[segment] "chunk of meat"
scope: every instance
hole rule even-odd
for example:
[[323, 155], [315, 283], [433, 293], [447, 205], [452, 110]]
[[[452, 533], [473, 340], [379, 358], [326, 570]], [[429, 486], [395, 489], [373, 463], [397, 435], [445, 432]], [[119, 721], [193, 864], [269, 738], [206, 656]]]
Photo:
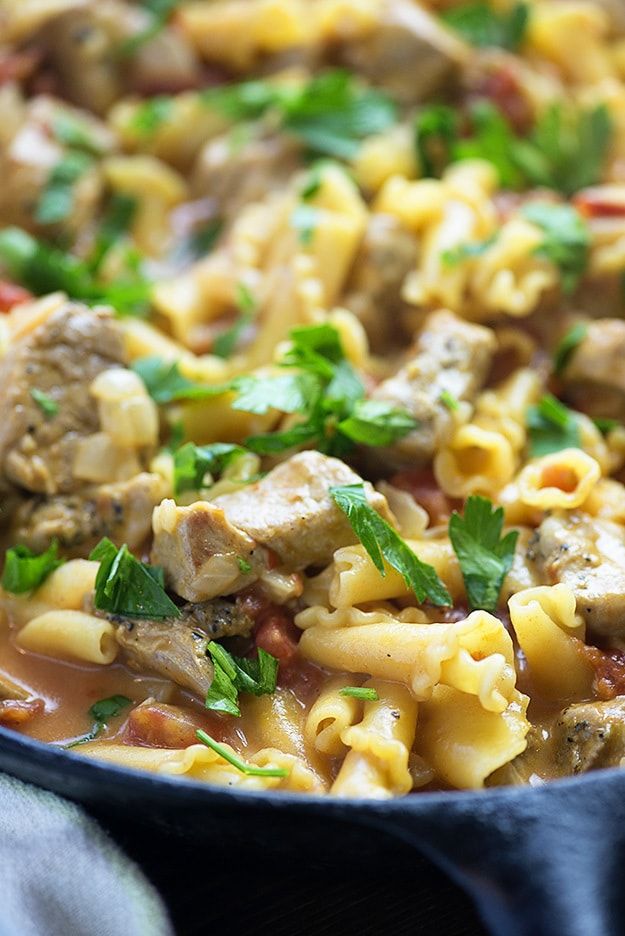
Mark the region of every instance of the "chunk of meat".
[[120, 737], [125, 743], [148, 747], [180, 749], [190, 746], [197, 742], [196, 733], [198, 729], [202, 729], [218, 740], [222, 740], [221, 720], [217, 717], [211, 718], [208, 713], [201, 714], [190, 709], [166, 704], [151, 699], [147, 699], [131, 711]]
[[85, 555], [104, 535], [120, 546], [125, 542], [131, 550], [138, 550], [150, 536], [152, 511], [161, 501], [165, 492], [165, 483], [158, 474], [142, 473], [127, 481], [90, 488], [77, 494], [47, 498], [30, 498], [22, 503], [14, 513], [11, 531], [11, 542], [25, 545], [37, 553], [44, 551], [56, 538], [65, 554]]
[[261, 130], [258, 135], [238, 146], [233, 145], [231, 134], [226, 134], [208, 142], [198, 156], [192, 178], [192, 187], [195, 197], [214, 199], [217, 214], [226, 219], [233, 219], [245, 205], [265, 197], [267, 193], [283, 187], [300, 165], [300, 147], [296, 141], [286, 135]]
[[611, 636], [625, 634], [625, 529], [620, 525], [579, 512], [570, 513], [554, 512], [541, 523], [528, 547], [528, 557], [533, 561], [548, 583], [565, 583], [575, 592], [578, 612], [584, 616], [589, 627], [596, 633]]
[[596, 769], [620, 766], [621, 760], [625, 755], [625, 696], [621, 696], [609, 701], [596, 701], [572, 704], [562, 712], [553, 730], [553, 751], [556, 764], [564, 775], [572, 775]]
[[424, 508], [428, 515], [432, 526], [447, 522], [453, 510], [460, 508], [460, 502], [456, 500], [450, 500], [440, 487], [431, 468], [401, 471], [390, 479], [390, 483], [401, 490], [408, 492], [420, 506]]
[[43, 713], [46, 705], [42, 699], [31, 699], [26, 701], [18, 700], [8, 700], [0, 701], [0, 724], [11, 726], [21, 725], [31, 720], [36, 716]]
[[[330, 497], [329, 488], [336, 486], [361, 483], [362, 479], [349, 467], [338, 459], [326, 456], [316, 451], [304, 451], [293, 456], [273, 469], [266, 477], [256, 483], [216, 498], [215, 504], [223, 509], [230, 522], [245, 532], [256, 541], [276, 553], [284, 567], [291, 571], [328, 564], [337, 548], [354, 543], [356, 538], [347, 519]], [[392, 519], [385, 497], [374, 490], [369, 483], [365, 483], [369, 503], [382, 515]]]
[[405, 305], [401, 296], [402, 287], [407, 274], [416, 267], [418, 248], [416, 238], [392, 216], [379, 213], [370, 216], [366, 232], [353, 266], [344, 297], [341, 303], [358, 317], [366, 331], [372, 349], [380, 354], [401, 343], [403, 335], [399, 320], [401, 312]]
[[[151, 671], [172, 681], [200, 697], [205, 696], [213, 678], [213, 665], [206, 653], [207, 644], [212, 640], [228, 636], [249, 634], [254, 622], [234, 604], [220, 600], [198, 604], [185, 605], [181, 610], [181, 617], [177, 619], [153, 620], [124, 620], [116, 629], [116, 640], [123, 650], [126, 661], [131, 667], [141, 672]], [[118, 622], [122, 620], [116, 615], [112, 620]]]
[[136, 47], [131, 54], [123, 55], [124, 43], [148, 29], [153, 20], [144, 9], [116, 0], [100, 0], [58, 17], [50, 24], [45, 36], [51, 60], [61, 78], [64, 95], [81, 106], [100, 114], [105, 114], [113, 103], [128, 91], [156, 93], [162, 91], [173, 92], [197, 86], [201, 75], [199, 60], [180, 31], [166, 27]]
[[570, 356], [562, 375], [566, 397], [571, 404], [592, 416], [610, 417], [620, 419], [625, 418], [625, 369], [622, 364], [625, 359], [625, 320], [604, 318], [588, 323], [586, 335]]
[[358, 72], [373, 83], [382, 87], [398, 100], [408, 103], [418, 102], [442, 90], [452, 82], [469, 59], [469, 51], [466, 45], [461, 41], [434, 16], [411, 0], [383, 0], [378, 18], [364, 35], [360, 32], [345, 38], [338, 47], [338, 57], [341, 63]]
[[453, 418], [449, 408], [440, 400], [443, 391], [460, 401], [472, 401], [486, 380], [495, 348], [494, 334], [489, 328], [462, 320], [449, 311], [441, 310], [429, 316], [418, 339], [413, 356], [397, 374], [381, 383], [372, 393], [372, 398], [387, 401], [408, 410], [418, 422], [418, 427], [387, 450], [376, 450], [375, 457], [386, 466], [399, 468], [411, 467], [431, 459], [452, 428]]
[[[0, 365], [0, 396], [3, 400], [5, 417], [0, 428], [0, 478], [28, 491], [53, 495], [73, 492], [81, 485], [73, 476], [72, 468], [77, 442], [98, 430], [97, 412], [89, 393], [89, 387], [94, 378], [104, 370], [124, 363], [123, 336], [113, 318], [103, 310], [91, 310], [81, 304], [65, 303], [58, 307], [53, 305], [46, 317], [29, 331], [14, 339]], [[59, 408], [55, 415], [46, 414], [33, 398], [32, 391], [38, 391], [50, 397]]]
[[258, 569], [263, 560], [256, 549], [256, 542], [242, 530], [232, 525], [221, 508], [203, 501], [184, 507], [178, 507], [173, 500], [165, 500], [153, 512], [152, 523], [154, 538], [151, 557], [153, 562], [163, 567], [167, 583], [175, 592], [190, 601], [201, 601], [222, 594], [230, 594], [254, 582], [258, 576]]

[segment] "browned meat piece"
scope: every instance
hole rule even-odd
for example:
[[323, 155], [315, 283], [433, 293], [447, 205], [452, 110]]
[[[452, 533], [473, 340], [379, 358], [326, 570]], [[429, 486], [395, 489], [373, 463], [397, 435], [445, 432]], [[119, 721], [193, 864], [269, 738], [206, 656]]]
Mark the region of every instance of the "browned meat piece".
[[572, 704], [562, 712], [553, 730], [553, 749], [555, 761], [563, 775], [572, 775], [596, 769], [620, 766], [621, 760], [625, 755], [625, 697], [621, 696], [609, 701], [596, 701]]
[[404, 306], [401, 291], [406, 275], [416, 267], [418, 247], [415, 237], [392, 216], [383, 214], [372, 214], [346, 288], [346, 293], [341, 303], [358, 317], [364, 327], [374, 352], [383, 353], [402, 342], [407, 343], [400, 326], [400, 313]]
[[610, 417], [620, 419], [625, 418], [625, 320], [604, 318], [589, 323], [586, 335], [570, 357], [562, 375], [567, 399], [571, 404], [594, 416]]
[[[257, 542], [274, 551], [287, 569], [296, 570], [328, 564], [337, 548], [354, 543], [356, 539], [349, 522], [333, 501], [328, 492], [330, 487], [361, 483], [362, 479], [349, 467], [338, 459], [326, 456], [316, 451], [305, 451], [295, 455], [276, 467], [264, 478], [233, 493], [216, 498], [215, 503], [224, 510], [230, 522], [245, 532]], [[366, 483], [367, 495], [370, 503], [379, 513], [388, 517], [390, 512], [385, 498]]]
[[196, 197], [208, 197], [215, 200], [217, 214], [232, 220], [246, 204], [265, 198], [267, 192], [283, 187], [300, 165], [300, 148], [297, 142], [283, 134], [267, 133], [261, 130], [260, 135], [246, 142], [238, 148], [233, 146], [231, 134], [224, 135], [208, 142], [198, 156], [192, 180], [192, 189]]
[[[81, 485], [73, 478], [72, 467], [77, 442], [98, 430], [97, 410], [87, 390], [94, 378], [103, 370], [124, 363], [123, 337], [112, 317], [102, 310], [94, 311], [80, 304], [65, 303], [54, 309], [29, 332], [16, 339], [0, 363], [0, 397], [3, 401], [5, 417], [0, 427], [0, 479], [32, 492], [51, 495], [71, 493]], [[31, 394], [36, 390], [50, 397], [58, 406], [58, 412], [51, 416], [44, 413]]]
[[45, 706], [43, 699], [32, 699], [27, 701], [17, 700], [10, 700], [0, 701], [0, 724], [11, 726], [24, 724], [36, 716], [43, 713]]
[[388, 401], [407, 409], [418, 422], [418, 427], [389, 449], [381, 451], [376, 450], [375, 457], [386, 466], [396, 468], [409, 467], [430, 460], [451, 429], [452, 415], [440, 398], [445, 391], [458, 401], [472, 401], [487, 377], [495, 347], [495, 339], [491, 330], [483, 326], [469, 323], [446, 311], [438, 311], [429, 316], [418, 339], [414, 353], [409, 361], [397, 374], [380, 384], [372, 394], [372, 398]]
[[207, 717], [190, 710], [147, 699], [131, 712], [121, 734], [126, 743], [149, 747], [183, 749], [197, 742], [196, 733], [199, 728], [207, 729]]
[[431, 14], [411, 0], [385, 0], [382, 5], [379, 21], [373, 24], [369, 33], [347, 38], [339, 47], [338, 54], [341, 62], [361, 74], [375, 84], [381, 86], [397, 99], [409, 103], [418, 102], [443, 89], [469, 60], [469, 49]]
[[569, 586], [576, 595], [578, 611], [584, 616], [589, 627], [596, 633], [608, 635], [622, 635], [625, 631], [625, 530], [622, 526], [578, 512], [573, 513], [555, 512], [542, 522], [528, 548], [528, 558], [532, 559], [548, 584], [563, 583]]
[[154, 536], [151, 561], [163, 567], [168, 585], [178, 594], [190, 601], [201, 601], [222, 594], [230, 594], [252, 583], [257, 577], [256, 569], [263, 561], [253, 539], [244, 532], [231, 525], [222, 509], [206, 502], [199, 502], [187, 507], [179, 507], [171, 500], [166, 500], [154, 510], [152, 521]]
[[[213, 678], [213, 665], [206, 653], [207, 644], [212, 640], [235, 635], [248, 634], [253, 626], [252, 619], [230, 602], [218, 601], [183, 606], [180, 618], [157, 621], [147, 620], [124, 620], [116, 630], [116, 638], [125, 655], [126, 661], [132, 668], [142, 672], [148, 670], [173, 681], [183, 689], [187, 689], [200, 697], [205, 696]], [[116, 615], [112, 620], [118, 622], [122, 620]]]
[[23, 502], [14, 514], [10, 537], [11, 543], [24, 544], [37, 553], [44, 551], [55, 538], [65, 554], [85, 555], [104, 535], [120, 546], [126, 542], [131, 550], [138, 550], [150, 536], [152, 510], [162, 500], [164, 483], [159, 475], [142, 473], [130, 480], [87, 489], [78, 494], [48, 498], [31, 498]]
[[138, 46], [131, 56], [120, 54], [124, 43], [148, 28], [152, 20], [145, 10], [114, 0], [100, 0], [78, 10], [73, 10], [55, 19], [47, 28], [45, 36], [51, 58], [61, 78], [65, 95], [74, 102], [99, 114], [105, 114], [112, 104], [126, 92], [133, 89], [153, 94], [163, 90], [171, 92], [198, 85], [200, 68], [197, 58], [182, 35], [171, 28], [162, 29], [149, 41]]

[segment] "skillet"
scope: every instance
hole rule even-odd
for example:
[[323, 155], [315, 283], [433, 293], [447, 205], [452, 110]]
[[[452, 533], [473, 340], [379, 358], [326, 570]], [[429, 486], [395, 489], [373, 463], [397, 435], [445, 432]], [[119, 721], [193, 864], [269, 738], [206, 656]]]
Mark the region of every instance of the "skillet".
[[619, 936], [625, 932], [625, 888], [622, 883], [622, 864], [625, 859], [625, 773], [615, 768], [533, 787], [501, 787], [479, 792], [425, 793], [384, 801], [342, 799], [271, 792], [229, 791], [190, 781], [165, 778], [87, 759], [0, 728], [0, 769], [104, 813], [140, 819], [190, 837], [210, 840], [244, 838], [247, 848], [291, 855], [321, 858], [331, 850], [334, 858], [349, 859], [392, 853], [393, 842], [408, 845], [449, 875], [472, 899], [493, 936]]

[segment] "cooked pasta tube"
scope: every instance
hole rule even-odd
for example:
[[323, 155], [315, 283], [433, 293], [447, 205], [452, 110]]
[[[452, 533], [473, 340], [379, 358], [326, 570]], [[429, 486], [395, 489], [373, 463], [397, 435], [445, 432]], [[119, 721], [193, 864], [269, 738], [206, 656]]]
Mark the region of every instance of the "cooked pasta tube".
[[45, 612], [30, 620], [17, 634], [16, 641], [21, 648], [47, 656], [105, 665], [112, 663], [117, 656], [119, 647], [115, 640], [115, 627], [111, 622], [80, 611], [72, 610], [54, 610]]

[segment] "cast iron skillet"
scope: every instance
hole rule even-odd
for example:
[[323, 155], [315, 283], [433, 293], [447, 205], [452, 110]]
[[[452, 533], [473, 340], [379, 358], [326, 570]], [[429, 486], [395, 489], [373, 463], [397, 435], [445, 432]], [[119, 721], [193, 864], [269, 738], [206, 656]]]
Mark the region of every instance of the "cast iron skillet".
[[[57, 749], [0, 728], [0, 769], [98, 810], [141, 818], [192, 837], [244, 839], [247, 847], [260, 847], [298, 856], [299, 862], [331, 852], [336, 857], [370, 856], [397, 839], [413, 847], [443, 870], [472, 897], [487, 927], [497, 936], [620, 936], [625, 933], [625, 888], [622, 876], [625, 856], [625, 772], [610, 769], [548, 784], [539, 788], [513, 787], [466, 793], [426, 793], [389, 801], [336, 800], [291, 794], [234, 792], [182, 780], [174, 780], [103, 764]], [[415, 895], [418, 899], [418, 882], [415, 878]]]

